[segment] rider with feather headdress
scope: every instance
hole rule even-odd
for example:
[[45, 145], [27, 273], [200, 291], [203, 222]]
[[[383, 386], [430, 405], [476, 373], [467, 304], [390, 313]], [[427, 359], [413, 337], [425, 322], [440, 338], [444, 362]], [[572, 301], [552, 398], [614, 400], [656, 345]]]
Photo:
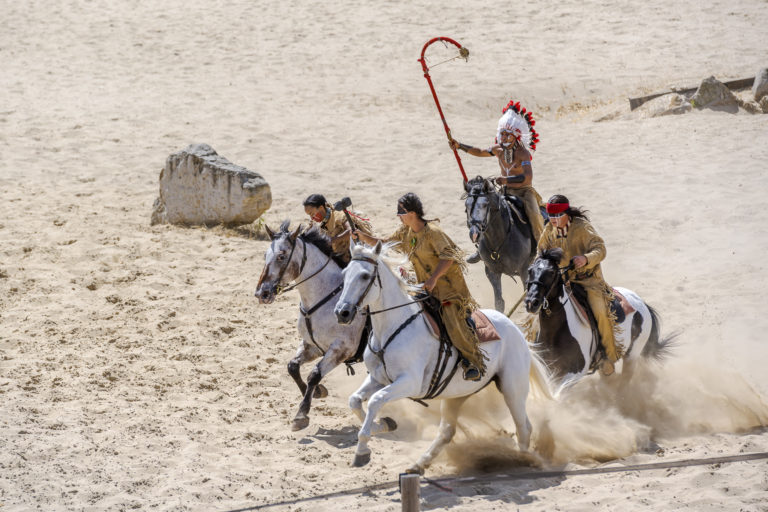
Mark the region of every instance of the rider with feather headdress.
[[506, 195], [519, 197], [522, 201], [531, 227], [534, 244], [538, 241], [544, 228], [544, 223], [540, 212], [541, 198], [532, 185], [532, 154], [539, 140], [538, 134], [533, 127], [536, 123], [531, 114], [518, 102], [510, 101], [499, 120], [495, 144], [485, 149], [476, 148], [459, 142], [451, 137], [449, 143], [452, 149], [460, 149], [473, 156], [482, 157], [497, 157], [501, 170], [501, 175], [496, 180], [497, 184], [501, 185]]

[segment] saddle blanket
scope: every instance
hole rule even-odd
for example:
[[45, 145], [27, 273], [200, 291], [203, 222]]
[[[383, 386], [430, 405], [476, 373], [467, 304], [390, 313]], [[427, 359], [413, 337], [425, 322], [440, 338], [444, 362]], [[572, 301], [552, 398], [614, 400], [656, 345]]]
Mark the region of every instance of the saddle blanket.
[[[479, 310], [477, 310], [472, 313], [472, 320], [474, 321], [475, 327], [479, 342], [495, 341], [501, 339], [495, 327], [487, 317], [487, 316]], [[434, 337], [439, 339], [439, 328], [437, 323], [431, 314], [424, 314], [423, 316]]]

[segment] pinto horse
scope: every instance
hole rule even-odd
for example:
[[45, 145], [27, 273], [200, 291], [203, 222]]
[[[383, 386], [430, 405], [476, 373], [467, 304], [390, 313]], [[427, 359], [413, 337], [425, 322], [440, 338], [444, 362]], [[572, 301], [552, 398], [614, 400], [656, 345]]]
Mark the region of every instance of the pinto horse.
[[[465, 400], [493, 381], [502, 394], [516, 426], [518, 443], [521, 450], [528, 450], [532, 428], [526, 412], [526, 401], [531, 383], [545, 396], [552, 398], [549, 377], [544, 362], [531, 352], [523, 335], [516, 325], [503, 314], [493, 310], [481, 310], [498, 332], [500, 339], [483, 343], [482, 348], [488, 357], [486, 374], [478, 381], [466, 381], [458, 369], [460, 354], [451, 346], [446, 347], [433, 335], [424, 319], [422, 305], [407, 293], [406, 284], [381, 257], [382, 245], [379, 241], [374, 249], [355, 244], [352, 250], [352, 259], [344, 272], [344, 288], [334, 310], [340, 323], [350, 324], [360, 317], [356, 313], [363, 310], [371, 317], [372, 331], [364, 357], [369, 374], [361, 386], [349, 399], [350, 407], [362, 423], [353, 466], [363, 466], [369, 462], [371, 451], [368, 445], [371, 435], [396, 429], [396, 423], [390, 418], [375, 421], [380, 409], [385, 403], [404, 398], [442, 400], [439, 434], [429, 448], [408, 471], [423, 473], [444, 446], [450, 442], [455, 433], [459, 409]], [[362, 403], [368, 399], [368, 412], [364, 413]]]
[[[525, 303], [528, 313], [538, 314], [540, 325], [536, 345], [555, 376], [564, 386], [573, 383], [586, 373], [595, 364], [599, 349], [597, 335], [584, 315], [581, 306], [574, 304], [574, 295], [566, 289], [563, 276], [566, 271], [558, 266], [563, 254], [560, 248], [543, 251], [529, 268]], [[675, 335], [662, 339], [660, 335], [660, 319], [658, 313], [631, 290], [615, 287], [616, 291], [625, 298], [628, 304], [617, 313], [617, 323], [622, 331], [615, 341], [624, 347], [622, 374], [627, 382], [630, 378], [636, 364], [641, 358], [661, 360], [668, 354]]]
[[[355, 360], [366, 325], [365, 319], [361, 318], [346, 325], [339, 325], [332, 311], [342, 287], [342, 262], [334, 257], [328, 237], [315, 227], [299, 235], [301, 226], [291, 233], [288, 229], [290, 221], [284, 221], [277, 233], [265, 226], [272, 242], [265, 256], [266, 261], [255, 294], [261, 304], [271, 304], [279, 292], [287, 290], [286, 283], [296, 280], [290, 287], [298, 290], [301, 302], [299, 307], [298, 328], [301, 339], [296, 355], [288, 364], [288, 371], [304, 396], [292, 424], [293, 431], [300, 430], [308, 426], [312, 397], [321, 398], [327, 396], [327, 389], [320, 384], [321, 379], [342, 362]], [[299, 370], [302, 364], [321, 358], [304, 383]]]
[[524, 210], [521, 205], [519, 211], [514, 212], [507, 199], [497, 191], [496, 187], [490, 180], [478, 176], [465, 183], [465, 207], [470, 238], [478, 247], [479, 254], [485, 266], [485, 273], [491, 284], [494, 292], [494, 306], [499, 312], [504, 312], [505, 304], [502, 294], [501, 281], [502, 274], [521, 277], [524, 286], [527, 278], [527, 270], [535, 255], [535, 247], [529, 225], [524, 224], [520, 216]]

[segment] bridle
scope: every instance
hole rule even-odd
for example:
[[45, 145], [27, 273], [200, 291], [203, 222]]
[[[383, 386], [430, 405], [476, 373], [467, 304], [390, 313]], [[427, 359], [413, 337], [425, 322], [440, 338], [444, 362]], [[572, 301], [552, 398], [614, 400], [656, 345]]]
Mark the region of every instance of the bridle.
[[301, 240], [303, 247], [302, 256], [299, 271], [296, 277], [298, 278], [302, 273], [306, 263], [307, 255], [306, 241], [297, 237], [297, 239], [292, 239], [289, 233], [287, 237], [291, 244], [291, 249], [285, 263], [280, 270], [276, 282], [276, 295], [287, 292], [308, 281], [319, 273], [328, 265], [332, 258], [330, 255], [325, 263], [316, 271], [306, 278], [293, 284], [286, 286], [282, 286], [282, 280], [286, 271], [292, 260], [295, 249], [297, 244], [297, 240]]
[[[468, 192], [466, 198], [472, 198], [472, 202], [468, 212], [467, 225], [468, 229], [474, 226], [479, 230], [480, 235], [475, 245], [479, 245], [480, 239], [485, 236], [488, 225], [488, 220], [492, 208], [490, 207], [493, 203], [489, 200], [489, 206], [486, 210], [485, 215], [482, 221], [477, 220], [473, 218], [473, 213], [479, 197], [491, 197], [490, 192], [474, 193], [479, 186], [472, 187], [472, 192]], [[510, 216], [510, 222], [508, 223], [506, 232], [501, 241], [495, 249], [490, 250], [490, 256], [493, 261], [499, 260], [500, 255], [499, 251], [506, 241], [512, 226], [511, 213]], [[500, 212], [502, 207], [503, 198], [500, 194], [496, 194], [497, 199], [494, 211]]]
[[[567, 272], [573, 269], [573, 265], [572, 263], [565, 267], [557, 267], [557, 265], [553, 263], [559, 275], [560, 279], [556, 277], [553, 279], [547, 290], [543, 295], [542, 311], [548, 312], [550, 311], [548, 298], [557, 284], [562, 283], [568, 283]], [[536, 285], [543, 288], [547, 285], [538, 279], [534, 280], [528, 281], [526, 288], [527, 292], [530, 291], [531, 286]]]
[[354, 308], [362, 314], [371, 316], [377, 314], [387, 311], [404, 307], [427, 300], [429, 296], [421, 298], [415, 298], [410, 302], [374, 311], [370, 311], [367, 307], [363, 308], [360, 305], [371, 289], [376, 280], [381, 289], [381, 280], [378, 267], [378, 261], [372, 258], [361, 256], [353, 256], [350, 261], [361, 261], [372, 264], [374, 268], [373, 273], [364, 291], [360, 296], [354, 306]]

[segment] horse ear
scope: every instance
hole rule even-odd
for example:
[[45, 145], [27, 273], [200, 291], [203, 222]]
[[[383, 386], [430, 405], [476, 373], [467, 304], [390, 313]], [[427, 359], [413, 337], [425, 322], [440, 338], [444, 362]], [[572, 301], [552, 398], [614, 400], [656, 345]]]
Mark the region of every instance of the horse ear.
[[294, 232], [290, 234], [290, 237], [292, 241], [295, 241], [297, 237], [302, 229], [303, 226], [300, 224], [294, 231]]
[[264, 224], [264, 227], [266, 232], [271, 240], [274, 240], [275, 238], [275, 234], [271, 228], [266, 224]]
[[376, 245], [374, 249], [374, 252], [377, 256], [380, 255], [382, 248], [382, 244], [380, 240], [378, 240]]

